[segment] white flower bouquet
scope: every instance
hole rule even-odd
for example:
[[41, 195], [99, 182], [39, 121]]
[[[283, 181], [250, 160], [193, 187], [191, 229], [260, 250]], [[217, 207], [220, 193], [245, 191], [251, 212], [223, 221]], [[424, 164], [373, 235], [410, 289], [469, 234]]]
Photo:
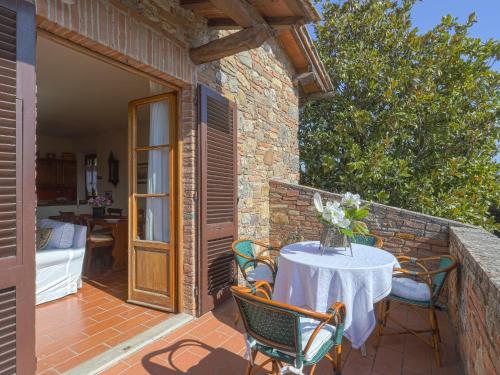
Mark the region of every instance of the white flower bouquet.
[[[318, 220], [325, 225], [325, 229], [335, 229], [342, 234], [342, 240], [346, 237], [350, 239], [354, 238], [354, 234], [369, 234], [368, 226], [362, 221], [369, 213], [366, 205], [361, 207], [361, 199], [359, 195], [348, 192], [343, 194], [340, 202], [335, 202], [327, 201], [324, 206], [320, 193], [315, 193], [313, 199], [315, 207], [318, 212]], [[321, 247], [325, 247], [324, 243], [328, 230], [325, 230], [322, 236]], [[340, 245], [346, 247], [345, 240]]]

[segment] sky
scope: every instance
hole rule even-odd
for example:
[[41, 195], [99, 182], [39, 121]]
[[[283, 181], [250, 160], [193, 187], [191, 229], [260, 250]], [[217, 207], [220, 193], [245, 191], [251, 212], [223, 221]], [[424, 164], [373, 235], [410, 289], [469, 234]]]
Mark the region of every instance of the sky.
[[[458, 18], [460, 22], [465, 22], [470, 13], [476, 12], [477, 22], [470, 30], [472, 36], [487, 40], [491, 38], [500, 40], [500, 0], [421, 0], [416, 3], [412, 11], [412, 21], [414, 26], [418, 28], [420, 32], [426, 32], [438, 23], [443, 15], [450, 14]], [[496, 70], [500, 71], [500, 62], [496, 62], [494, 66]], [[317, 7], [321, 12], [321, 5], [318, 3]]]

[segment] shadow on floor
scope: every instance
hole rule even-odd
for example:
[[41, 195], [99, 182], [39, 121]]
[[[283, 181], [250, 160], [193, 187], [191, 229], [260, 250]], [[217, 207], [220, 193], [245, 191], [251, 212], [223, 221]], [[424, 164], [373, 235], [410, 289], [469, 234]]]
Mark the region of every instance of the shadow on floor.
[[[243, 372], [248, 362], [242, 357], [223, 348], [214, 348], [197, 340], [187, 339], [183, 339], [163, 349], [157, 350], [145, 355], [142, 359], [142, 367], [150, 374], [160, 374], [164, 375], [183, 374], [197, 375], [213, 373], [216, 374], [238, 374]], [[165, 356], [168, 365], [166, 366], [153, 360], [159, 356]], [[189, 353], [187, 351], [200, 350], [206, 353], [202, 358], [196, 356]]]

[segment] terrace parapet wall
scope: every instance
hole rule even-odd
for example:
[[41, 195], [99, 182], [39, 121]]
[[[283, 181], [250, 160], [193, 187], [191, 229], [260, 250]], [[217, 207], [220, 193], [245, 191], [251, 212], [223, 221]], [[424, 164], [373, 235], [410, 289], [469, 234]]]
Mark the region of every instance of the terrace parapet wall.
[[464, 228], [450, 227], [450, 253], [458, 259], [459, 265], [457, 272], [452, 273], [448, 282], [449, 290], [448, 308], [450, 318], [457, 334], [457, 346], [465, 373], [470, 375], [495, 374], [500, 374], [500, 239], [480, 228]]
[[[406, 255], [419, 257], [443, 254], [449, 252], [449, 226], [467, 226], [466, 224], [381, 204], [371, 203], [369, 209], [370, 213], [366, 220], [371, 233], [384, 238], [384, 249], [398, 255]], [[317, 221], [317, 213], [312, 203], [314, 193], [319, 192], [325, 200], [337, 201], [341, 199], [341, 195], [300, 185], [288, 183], [273, 179], [270, 183], [270, 218], [271, 222], [270, 241], [275, 245], [280, 246], [302, 240], [319, 240], [322, 225]]]

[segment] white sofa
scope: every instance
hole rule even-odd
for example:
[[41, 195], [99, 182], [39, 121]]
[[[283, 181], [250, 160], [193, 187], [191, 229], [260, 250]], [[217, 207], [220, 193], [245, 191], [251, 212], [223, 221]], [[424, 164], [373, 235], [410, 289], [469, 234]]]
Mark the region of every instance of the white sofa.
[[[86, 236], [87, 228], [84, 226], [69, 224], [74, 226], [74, 231], [72, 245], [68, 248], [52, 248], [36, 251], [36, 304], [40, 304], [64, 297], [64, 296], [75, 293], [82, 285], [82, 271], [86, 242]], [[43, 221], [44, 227], [50, 227], [50, 221], [47, 220]]]

